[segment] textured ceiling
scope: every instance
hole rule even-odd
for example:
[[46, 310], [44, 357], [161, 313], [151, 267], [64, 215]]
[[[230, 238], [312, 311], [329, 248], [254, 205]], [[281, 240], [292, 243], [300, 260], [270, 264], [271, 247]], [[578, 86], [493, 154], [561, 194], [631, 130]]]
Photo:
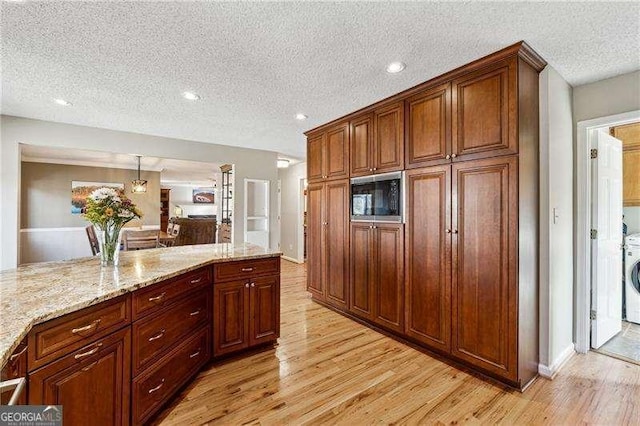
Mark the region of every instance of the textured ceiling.
[[[343, 3], [77, 2], [23, 2], [2, 2], [2, 113], [11, 115], [223, 144], [271, 150], [300, 158], [306, 154], [302, 132], [523, 39], [539, 53], [574, 86], [640, 69], [640, 3], [524, 3], [520, 2], [410, 3]], [[384, 72], [387, 63], [398, 59], [407, 63], [407, 69], [396, 76]], [[196, 91], [204, 99], [191, 103], [180, 96], [184, 90]], [[72, 107], [59, 107], [51, 99], [62, 98], [72, 102]], [[310, 117], [302, 123], [292, 117], [302, 111]]]

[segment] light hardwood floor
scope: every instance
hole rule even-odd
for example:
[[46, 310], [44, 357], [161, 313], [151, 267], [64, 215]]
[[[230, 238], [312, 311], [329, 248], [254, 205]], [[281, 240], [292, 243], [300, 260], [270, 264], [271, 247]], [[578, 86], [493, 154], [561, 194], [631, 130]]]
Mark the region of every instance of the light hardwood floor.
[[235, 424], [335, 424], [356, 425], [377, 423], [426, 424], [476, 423], [529, 424], [640, 424], [640, 366], [595, 353], [574, 356], [553, 381], [540, 378], [523, 394], [470, 375], [361, 325], [312, 302], [305, 290], [305, 266], [282, 261], [282, 328], [278, 347], [245, 358], [210, 367], [199, 375], [155, 421], [162, 425]]

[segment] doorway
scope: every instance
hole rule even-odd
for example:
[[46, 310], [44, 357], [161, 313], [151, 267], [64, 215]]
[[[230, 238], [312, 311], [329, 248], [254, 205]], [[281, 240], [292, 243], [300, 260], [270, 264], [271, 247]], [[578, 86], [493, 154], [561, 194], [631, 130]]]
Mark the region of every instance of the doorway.
[[244, 192], [245, 198], [244, 203], [245, 207], [244, 222], [244, 241], [263, 247], [269, 248], [270, 227], [269, 220], [270, 203], [269, 199], [270, 187], [270, 180], [248, 179], [244, 179]]
[[576, 350], [583, 353], [591, 349], [612, 356], [640, 364], [640, 282], [637, 288], [633, 286], [633, 267], [640, 252], [640, 247], [635, 250], [634, 233], [640, 246], [640, 111], [635, 112], [578, 123], [577, 254], [577, 285]]

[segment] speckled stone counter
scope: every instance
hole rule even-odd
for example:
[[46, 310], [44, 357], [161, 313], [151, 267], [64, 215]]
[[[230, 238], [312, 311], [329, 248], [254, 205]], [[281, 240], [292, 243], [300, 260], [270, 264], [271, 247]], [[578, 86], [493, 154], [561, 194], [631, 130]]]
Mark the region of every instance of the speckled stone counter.
[[204, 266], [216, 263], [270, 257], [279, 257], [282, 253], [246, 243], [240, 244], [209, 244], [124, 252], [120, 253], [120, 265], [116, 267], [101, 267], [99, 258], [87, 258], [65, 261], [30, 264], [15, 269], [0, 272], [0, 365], [4, 366], [12, 352], [35, 324], [41, 323], [138, 289]]

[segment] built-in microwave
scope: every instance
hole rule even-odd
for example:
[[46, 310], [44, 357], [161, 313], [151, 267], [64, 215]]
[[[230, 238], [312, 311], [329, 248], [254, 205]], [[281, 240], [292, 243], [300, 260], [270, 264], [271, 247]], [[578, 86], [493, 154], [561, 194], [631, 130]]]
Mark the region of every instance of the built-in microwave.
[[361, 177], [351, 178], [351, 221], [357, 221], [395, 222], [399, 223], [403, 222], [403, 172], [394, 172], [390, 173]]

